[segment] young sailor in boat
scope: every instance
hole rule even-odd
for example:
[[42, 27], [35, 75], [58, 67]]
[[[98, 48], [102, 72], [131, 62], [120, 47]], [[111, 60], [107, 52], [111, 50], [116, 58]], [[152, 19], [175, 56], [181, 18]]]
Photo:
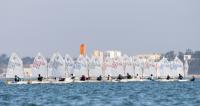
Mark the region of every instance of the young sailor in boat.
[[85, 81], [86, 79], [86, 78], [83, 74], [80, 79], [80, 81]]
[[180, 73], [178, 79], [182, 80], [183, 78], [183, 77]]
[[102, 79], [101, 74], [98, 78], [97, 76], [97, 81], [101, 81]]
[[193, 75], [192, 78], [190, 81], [195, 81], [195, 77]]
[[123, 78], [123, 77], [120, 73], [119, 76], [118, 75], [117, 80], [122, 80]]
[[15, 82], [17, 82], [21, 81], [21, 78], [16, 75], [15, 74], [15, 79], [14, 77]]
[[90, 77], [86, 77], [86, 80], [90, 80]]
[[132, 77], [128, 72], [127, 75], [127, 79], [132, 79]]
[[112, 80], [111, 76], [109, 75], [108, 74], [107, 80]]
[[139, 75], [137, 74], [135, 78], [138, 79], [140, 79]]
[[65, 81], [65, 78], [59, 78], [59, 81]]
[[151, 80], [155, 79], [153, 77], [153, 75], [152, 73], [148, 79]]
[[75, 79], [75, 75], [74, 77], [72, 73], [71, 75], [71, 79]]
[[166, 79], [169, 80], [170, 78], [170, 76], [168, 74]]
[[38, 81], [42, 81], [43, 79], [43, 78], [39, 73], [38, 77]]

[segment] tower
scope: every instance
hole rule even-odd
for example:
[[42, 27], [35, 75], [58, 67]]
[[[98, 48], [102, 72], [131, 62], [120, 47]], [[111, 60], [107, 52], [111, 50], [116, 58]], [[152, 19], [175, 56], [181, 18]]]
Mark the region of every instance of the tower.
[[81, 44], [80, 47], [80, 54], [81, 56], [85, 56], [86, 54], [86, 45], [85, 44]]

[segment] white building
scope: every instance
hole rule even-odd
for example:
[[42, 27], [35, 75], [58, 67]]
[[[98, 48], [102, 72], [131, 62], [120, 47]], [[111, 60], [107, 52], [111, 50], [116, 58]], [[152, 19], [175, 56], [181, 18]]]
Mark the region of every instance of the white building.
[[95, 58], [103, 58], [103, 52], [98, 50], [94, 50], [92, 54], [92, 57]]
[[158, 53], [154, 53], [152, 54], [144, 54], [136, 55], [135, 58], [142, 59], [148, 61], [156, 61], [160, 60], [161, 56], [162, 55]]
[[121, 51], [119, 51], [113, 50], [115, 51], [112, 50], [110, 51], [105, 51], [104, 54], [104, 58], [108, 57], [111, 58], [120, 58], [122, 55]]

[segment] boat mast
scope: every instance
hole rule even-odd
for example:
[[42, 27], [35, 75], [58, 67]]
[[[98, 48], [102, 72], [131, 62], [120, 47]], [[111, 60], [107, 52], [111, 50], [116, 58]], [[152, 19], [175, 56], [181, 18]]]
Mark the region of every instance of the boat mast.
[[123, 65], [124, 75], [126, 75], [126, 64]]
[[49, 71], [49, 64], [47, 62], [47, 79], [49, 79], [48, 73], [49, 73], [48, 69]]
[[134, 76], [137, 76], [135, 74], [135, 70], [134, 59], [132, 58], [131, 62], [133, 69]]
[[89, 61], [86, 57], [86, 67], [88, 74], [88, 79], [90, 77], [89, 68]]
[[66, 75], [67, 73], [68, 68], [67, 70], [66, 67], [67, 69], [66, 60], [64, 66], [65, 64], [65, 77], [66, 79], [67, 77], [66, 76], [68, 75]]
[[158, 78], [158, 66], [157, 65], [158, 65], [156, 61], [156, 77]]

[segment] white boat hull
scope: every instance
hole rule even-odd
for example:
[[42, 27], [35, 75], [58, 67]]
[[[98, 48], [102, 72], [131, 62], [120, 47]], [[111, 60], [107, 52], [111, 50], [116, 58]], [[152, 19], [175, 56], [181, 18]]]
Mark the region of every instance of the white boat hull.
[[51, 80], [45, 80], [41, 81], [33, 80], [21, 81], [17, 82], [13, 81], [5, 81], [5, 83], [9, 85], [18, 84], [59, 84], [72, 83], [75, 81], [71, 79], [66, 79], [65, 81], [61, 81], [55, 80], [49, 79]]
[[121, 80], [114, 80], [111, 82], [138, 82], [149, 81], [151, 80], [145, 79], [123, 79]]
[[5, 83], [9, 85], [13, 85], [22, 84], [28, 84], [28, 82], [26, 81], [21, 81], [17, 82], [13, 81], [6, 81]]
[[168, 79], [170, 80], [164, 79], [159, 79], [155, 81], [164, 82], [186, 82], [191, 80], [189, 79], [181, 79], [183, 80], [177, 79]]
[[168, 79], [170, 80], [164, 79], [157, 79], [153, 80], [145, 79], [126, 79], [118, 80], [114, 79], [110, 80], [104, 80], [100, 81], [96, 80], [87, 80], [83, 81], [70, 79], [66, 79], [65, 81], [60, 81], [52, 79], [51, 80], [37, 81], [38, 80], [28, 81], [21, 81], [17, 82], [13, 81], [5, 81], [5, 83], [9, 85], [24, 84], [59, 84], [74, 83], [91, 83], [106, 82], [119, 82], [123, 83], [130, 82], [138, 82], [151, 81], [166, 82], [186, 82], [191, 80], [189, 79], [181, 79], [183, 80], [175, 79]]

